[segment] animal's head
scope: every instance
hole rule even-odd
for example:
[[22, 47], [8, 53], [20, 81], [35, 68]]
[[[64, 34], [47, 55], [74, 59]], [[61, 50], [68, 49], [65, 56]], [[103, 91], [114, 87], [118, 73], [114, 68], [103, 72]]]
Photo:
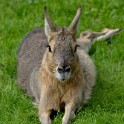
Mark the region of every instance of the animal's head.
[[45, 33], [48, 39], [48, 48], [46, 52], [46, 60], [48, 68], [48, 70], [52, 73], [54, 73], [54, 75], [58, 80], [62, 81], [70, 79], [73, 74], [75, 71], [77, 67], [78, 58], [76, 52], [76, 50], [77, 48], [75, 35], [76, 35], [77, 26], [81, 13], [81, 7], [79, 7], [77, 11], [76, 15], [73, 20], [69, 27], [67, 28], [63, 27], [58, 29], [52, 22], [47, 12], [46, 7], [45, 10]]
[[80, 39], [82, 39], [82, 41], [90, 41], [90, 42], [94, 40], [96, 38], [105, 34], [104, 32], [94, 32], [89, 30], [87, 31], [81, 32], [80, 35]]

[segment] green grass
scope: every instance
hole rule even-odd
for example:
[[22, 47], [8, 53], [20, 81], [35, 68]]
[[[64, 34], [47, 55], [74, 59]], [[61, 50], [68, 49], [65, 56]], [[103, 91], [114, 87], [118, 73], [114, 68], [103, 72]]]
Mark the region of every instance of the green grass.
[[[38, 114], [37, 109], [33, 107], [31, 99], [26, 96], [25, 95], [16, 84], [16, 66], [17, 50], [20, 43], [25, 34], [31, 30], [36, 27], [43, 27], [44, 23], [43, 14], [43, 9], [44, 5], [46, 5], [53, 21], [58, 25], [63, 25], [68, 26], [70, 23], [76, 12], [77, 6], [81, 5], [83, 10], [82, 15], [79, 26], [78, 34], [83, 30], [91, 29], [98, 31], [104, 27], [113, 28], [124, 28], [124, 1], [122, 0], [75, 0], [63, 1], [55, 0], [51, 1], [45, 0], [0, 0], [0, 124], [39, 124]], [[87, 106], [82, 107], [77, 114], [76, 118], [71, 122], [74, 124], [124, 124], [124, 41], [124, 32], [121, 32], [120, 34], [112, 38], [111, 39], [111, 43], [103, 42], [96, 43], [93, 47], [94, 54], [91, 55], [96, 65], [98, 74], [97, 79], [96, 85], [94, 88], [92, 97]], [[53, 124], [60, 124], [63, 114], [61, 113], [54, 119]]]

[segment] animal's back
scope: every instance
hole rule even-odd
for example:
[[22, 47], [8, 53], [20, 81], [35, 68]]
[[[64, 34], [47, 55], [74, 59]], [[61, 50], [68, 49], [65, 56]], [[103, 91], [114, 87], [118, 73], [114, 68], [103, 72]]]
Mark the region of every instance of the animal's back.
[[43, 56], [44, 53], [46, 48], [47, 43], [47, 39], [45, 34], [44, 31], [45, 30], [40, 29], [36, 29], [34, 30], [27, 35], [22, 42], [22, 45], [21, 43], [20, 48], [18, 52], [18, 60], [17, 71], [18, 83], [21, 87], [28, 95], [32, 96], [32, 95], [29, 84], [30, 76], [34, 70], [37, 71], [39, 71], [35, 69], [41, 68], [40, 67]]

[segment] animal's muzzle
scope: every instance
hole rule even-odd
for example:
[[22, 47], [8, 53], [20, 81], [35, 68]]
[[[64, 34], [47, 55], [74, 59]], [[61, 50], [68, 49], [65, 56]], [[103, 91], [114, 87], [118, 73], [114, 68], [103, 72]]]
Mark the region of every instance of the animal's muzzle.
[[71, 70], [70, 66], [58, 66], [56, 69], [56, 73], [55, 74], [56, 78], [62, 81], [67, 80], [70, 78], [71, 74]]

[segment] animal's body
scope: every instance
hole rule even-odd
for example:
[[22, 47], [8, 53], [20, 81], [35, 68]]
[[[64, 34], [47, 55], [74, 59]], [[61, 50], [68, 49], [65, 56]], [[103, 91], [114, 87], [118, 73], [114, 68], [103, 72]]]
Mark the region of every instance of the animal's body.
[[45, 31], [42, 29], [36, 29], [28, 34], [24, 39], [20, 47], [18, 55], [18, 65], [17, 69], [18, 75], [18, 83], [25, 92], [30, 96], [34, 97], [35, 101], [38, 105], [39, 112], [39, 116], [42, 124], [51, 124], [50, 115], [52, 110], [58, 111], [62, 108], [64, 108], [65, 112], [64, 116], [62, 120], [62, 124], [69, 124], [69, 119], [70, 121], [71, 116], [74, 116], [75, 111], [82, 105], [87, 102], [91, 95], [92, 89], [95, 84], [96, 77], [96, 73], [95, 66], [93, 62], [85, 50], [81, 47], [77, 47], [77, 43], [79, 46], [81, 42], [75, 38], [77, 24], [81, 13], [81, 9], [79, 8], [75, 17], [71, 24], [68, 28], [56, 28], [52, 23], [45, 9]]
[[69, 102], [74, 105], [73, 106], [74, 111], [77, 109], [90, 98], [91, 92], [93, 87], [95, 83], [95, 75], [96, 77], [95, 67], [92, 61], [89, 56], [83, 49], [77, 48], [77, 50], [76, 55], [77, 53], [76, 59], [73, 66], [77, 66], [75, 67], [74, 68], [74, 72], [70, 79], [63, 81], [56, 79], [56, 78], [53, 71], [52, 73], [47, 70], [50, 68], [52, 68], [56, 65], [52, 65], [52, 61], [47, 58], [46, 60], [46, 55], [48, 51], [48, 48], [46, 47], [48, 43], [47, 39], [45, 35], [44, 30], [40, 29], [36, 29], [27, 35], [25, 39], [23, 41], [19, 51], [18, 58], [18, 83], [27, 94], [34, 97], [35, 98], [35, 102], [39, 105], [39, 115], [41, 112], [41, 116], [44, 111], [45, 111], [49, 113], [50, 111], [54, 110], [58, 111], [63, 107]]
[[[19, 84], [22, 88], [29, 96], [35, 96], [33, 97], [37, 98], [37, 102], [39, 102], [40, 98], [40, 94], [41, 90], [39, 86], [38, 81], [40, 75], [40, 69], [41, 71], [43, 67], [42, 62], [42, 60], [46, 50], [47, 50], [48, 41], [46, 36], [44, 30], [39, 28], [40, 29], [36, 29], [29, 33], [24, 39], [22, 43], [18, 52], [19, 52], [18, 57], [18, 82]], [[96, 73], [95, 72], [94, 65], [88, 54], [86, 54], [86, 53], [82, 48], [78, 48], [77, 52], [78, 56], [78, 58], [80, 62], [79, 64], [83, 64], [83, 65], [87, 64], [86, 66], [82, 66], [82, 68], [84, 71], [82, 74], [85, 72], [87, 73], [87, 70], [89, 70], [89, 75], [93, 76], [93, 82], [94, 82], [94, 78]], [[45, 78], [49, 80], [51, 79], [46, 78], [50, 76], [48, 75], [47, 74]], [[81, 77], [79, 78], [85, 78], [85, 76], [81, 75], [80, 74]], [[58, 83], [58, 85], [60, 84], [65, 85], [62, 83]], [[60, 82], [57, 80], [55, 80], [55, 82]], [[82, 65], [79, 65], [79, 69], [80, 67]], [[78, 77], [80, 75], [75, 75]], [[86, 78], [89, 78], [87, 76], [86, 74]], [[36, 88], [36, 90], [31, 88]], [[32, 93], [32, 92], [36, 92], [37, 93]], [[47, 81], [50, 82], [52, 81]], [[78, 74], [78, 72], [76, 73]], [[85, 79], [87, 80], [89, 79]], [[92, 84], [94, 85], [94, 83]], [[45, 74], [45, 71], [44, 72]], [[89, 82], [90, 84], [90, 81]], [[54, 85], [54, 82], [53, 83]], [[35, 95], [36, 94], [38, 95]]]

